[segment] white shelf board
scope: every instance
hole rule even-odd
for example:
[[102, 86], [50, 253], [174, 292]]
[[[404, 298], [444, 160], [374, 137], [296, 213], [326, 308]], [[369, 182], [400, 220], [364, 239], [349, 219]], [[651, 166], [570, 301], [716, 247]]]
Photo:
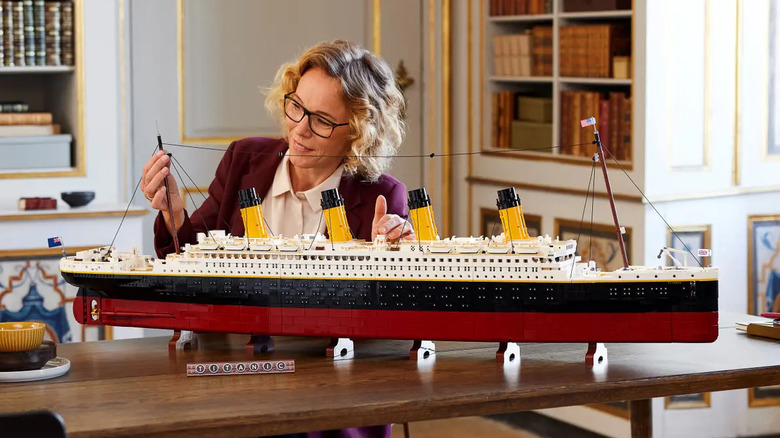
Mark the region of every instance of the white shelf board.
[[531, 76], [523, 77], [507, 76], [492, 76], [488, 79], [495, 82], [518, 83], [553, 83], [553, 77]]
[[601, 85], [621, 85], [630, 86], [632, 83], [632, 79], [599, 78], [577, 77], [560, 77], [558, 82], [569, 84], [578, 84]]
[[562, 12], [557, 14], [557, 17], [563, 19], [602, 19], [625, 18], [632, 18], [632, 10], [614, 10], [612, 11], [604, 11], [582, 12]]
[[69, 73], [75, 71], [75, 66], [19, 66], [17, 67], [0, 67], [0, 74], [18, 74], [41, 73], [45, 74], [56, 73]]
[[524, 15], [514, 15], [492, 16], [487, 20], [496, 23], [511, 23], [534, 22], [551, 22], [555, 16], [552, 14], [528, 14]]

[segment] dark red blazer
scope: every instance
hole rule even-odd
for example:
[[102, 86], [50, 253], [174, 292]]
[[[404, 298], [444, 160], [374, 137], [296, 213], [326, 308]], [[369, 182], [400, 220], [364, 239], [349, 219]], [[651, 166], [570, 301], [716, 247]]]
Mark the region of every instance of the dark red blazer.
[[[185, 210], [185, 222], [177, 232], [180, 245], [196, 242], [196, 233], [212, 229], [224, 229], [236, 236], [244, 236], [244, 227], [238, 204], [238, 190], [254, 187], [262, 200], [270, 190], [276, 171], [288, 147], [287, 140], [255, 137], [234, 141], [227, 149], [216, 171], [215, 177], [208, 189], [208, 197], [201, 206], [190, 215]], [[406, 200], [407, 196], [405, 185], [390, 175], [382, 175], [376, 182], [370, 182], [359, 176], [343, 175], [338, 189], [344, 200], [347, 219], [355, 238], [370, 240], [376, 199], [381, 194], [387, 198], [388, 214], [395, 214], [407, 218]], [[154, 242], [158, 258], [174, 251], [172, 237], [166, 227], [160, 212], [154, 224]]]

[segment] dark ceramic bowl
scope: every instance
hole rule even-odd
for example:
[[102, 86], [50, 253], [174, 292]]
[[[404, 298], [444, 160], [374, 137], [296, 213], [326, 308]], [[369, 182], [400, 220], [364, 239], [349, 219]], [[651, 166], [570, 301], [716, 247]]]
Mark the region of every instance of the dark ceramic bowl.
[[56, 344], [52, 341], [48, 340], [44, 340], [40, 346], [36, 349], [26, 351], [10, 352], [0, 352], [0, 372], [34, 370], [42, 368], [49, 360], [56, 357]]
[[61, 199], [65, 202], [71, 207], [79, 207], [84, 206], [93, 200], [95, 196], [95, 192], [91, 191], [81, 191], [77, 192], [61, 192]]

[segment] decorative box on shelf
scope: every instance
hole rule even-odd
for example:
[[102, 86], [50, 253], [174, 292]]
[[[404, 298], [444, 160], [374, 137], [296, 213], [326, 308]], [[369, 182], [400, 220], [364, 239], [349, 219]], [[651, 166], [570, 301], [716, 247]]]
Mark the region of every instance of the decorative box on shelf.
[[3, 158], [0, 162], [0, 170], [25, 170], [32, 169], [65, 168], [71, 167], [71, 148], [72, 136], [68, 134], [61, 134], [57, 135], [16, 137], [0, 137], [0, 154]]
[[631, 58], [627, 56], [614, 56], [613, 59], [613, 78], [618, 79], [631, 79]]

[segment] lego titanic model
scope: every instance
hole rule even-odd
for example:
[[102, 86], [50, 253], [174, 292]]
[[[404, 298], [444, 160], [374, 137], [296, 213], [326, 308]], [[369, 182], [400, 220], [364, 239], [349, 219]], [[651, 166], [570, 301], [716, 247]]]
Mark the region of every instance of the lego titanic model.
[[80, 252], [60, 260], [61, 273], [67, 282], [80, 288], [73, 307], [76, 319], [82, 324], [142, 327], [180, 330], [349, 338], [432, 340], [486, 341], [502, 343], [539, 342], [613, 342], [713, 342], [718, 336], [718, 269], [710, 267], [688, 267], [675, 261], [674, 267], [627, 266], [612, 272], [602, 272], [593, 262], [583, 263], [576, 254], [576, 241], [528, 235], [519, 198], [513, 187], [498, 191], [498, 207], [504, 231], [500, 236], [438, 239], [430, 199], [423, 188], [409, 192], [409, 214], [418, 240], [389, 242], [380, 236], [372, 242], [352, 239], [341, 198], [336, 189], [322, 192], [322, 204], [329, 237], [308, 235], [287, 238], [269, 235], [262, 216], [260, 201], [251, 188], [240, 193], [240, 205], [247, 235], [238, 238], [217, 230], [199, 234], [197, 244], [186, 244], [181, 252], [159, 259], [139, 254], [138, 250], [119, 252], [108, 246]]

